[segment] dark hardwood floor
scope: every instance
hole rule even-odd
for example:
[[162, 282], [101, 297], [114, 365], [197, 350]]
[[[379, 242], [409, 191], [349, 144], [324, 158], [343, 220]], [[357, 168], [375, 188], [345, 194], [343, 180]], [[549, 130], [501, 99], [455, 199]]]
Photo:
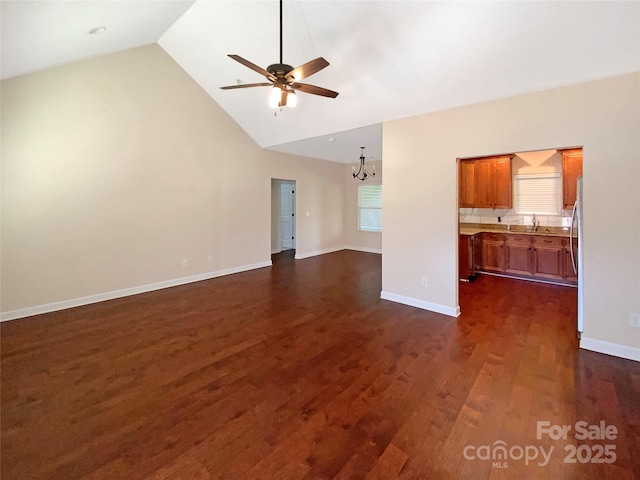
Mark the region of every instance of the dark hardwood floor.
[[[487, 276], [459, 287], [463, 314], [456, 319], [381, 300], [381, 260], [379, 255], [344, 251], [297, 261], [288, 252], [276, 259], [273, 267], [1, 324], [1, 474], [3, 480], [52, 479], [404, 479], [640, 479], [640, 364], [576, 349], [576, 289]], [[574, 439], [578, 421], [599, 426], [601, 421], [616, 428], [616, 439]], [[566, 439], [538, 438], [538, 422], [572, 426]]]

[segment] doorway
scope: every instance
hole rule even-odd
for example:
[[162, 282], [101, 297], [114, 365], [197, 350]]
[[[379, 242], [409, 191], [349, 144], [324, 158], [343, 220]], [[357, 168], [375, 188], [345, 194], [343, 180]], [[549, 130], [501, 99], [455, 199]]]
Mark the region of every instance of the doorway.
[[294, 180], [272, 179], [272, 196], [271, 200], [272, 226], [272, 254], [279, 253], [285, 251], [295, 251], [296, 247], [296, 183]]
[[582, 193], [583, 147], [568, 147], [458, 159], [458, 183], [459, 205], [458, 218], [459, 248], [458, 267], [460, 280], [465, 281], [489, 275], [495, 275], [577, 288], [577, 330], [579, 338], [582, 328]]

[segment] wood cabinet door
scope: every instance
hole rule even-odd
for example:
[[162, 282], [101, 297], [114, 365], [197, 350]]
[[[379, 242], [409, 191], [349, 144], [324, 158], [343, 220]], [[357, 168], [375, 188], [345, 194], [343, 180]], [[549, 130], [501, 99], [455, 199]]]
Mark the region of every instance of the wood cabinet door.
[[547, 247], [537, 246], [533, 248], [532, 266], [533, 266], [532, 274], [537, 277], [556, 279], [562, 279], [563, 273], [564, 254], [563, 256], [564, 249], [555, 246]]
[[471, 275], [471, 266], [470, 247], [471, 237], [467, 235], [459, 234], [459, 279], [464, 280], [468, 280]]
[[483, 258], [483, 249], [482, 244], [483, 246], [482, 236], [480, 234], [472, 236], [473, 242], [473, 269], [474, 273], [481, 271], [483, 267], [482, 263], [483, 261], [482, 256]]
[[494, 171], [495, 165], [492, 159], [475, 160], [475, 194], [476, 208], [493, 208], [494, 204]]
[[522, 244], [511, 243], [508, 240], [505, 245], [506, 252], [505, 255], [505, 272], [518, 274], [531, 275], [532, 273], [532, 253], [530, 244], [526, 242]]
[[483, 270], [500, 272], [504, 272], [504, 245], [502, 242], [486, 241], [483, 240]]
[[[573, 269], [573, 264], [570, 249], [571, 247], [569, 238], [565, 240], [564, 257], [564, 270], [563, 272], [565, 280], [573, 284], [577, 284], [577, 273]], [[574, 256], [577, 256], [577, 246], [577, 239], [573, 239]], [[577, 263], [577, 257], [576, 258]]]
[[531, 275], [532, 271], [531, 264], [531, 237], [527, 235], [507, 235], [507, 239], [505, 243], [505, 254], [504, 258], [505, 262], [504, 268], [505, 272], [512, 273], [516, 273], [522, 275]]
[[499, 157], [494, 160], [494, 191], [493, 208], [512, 208], [512, 182], [511, 157]]
[[582, 175], [582, 166], [583, 158], [581, 149], [577, 150], [569, 150], [562, 152], [563, 159], [562, 164], [563, 188], [563, 205], [566, 210], [572, 208], [576, 200], [577, 182], [578, 177]]
[[476, 188], [475, 181], [475, 161], [461, 160], [459, 163], [459, 208], [476, 208], [476, 199], [475, 192]]

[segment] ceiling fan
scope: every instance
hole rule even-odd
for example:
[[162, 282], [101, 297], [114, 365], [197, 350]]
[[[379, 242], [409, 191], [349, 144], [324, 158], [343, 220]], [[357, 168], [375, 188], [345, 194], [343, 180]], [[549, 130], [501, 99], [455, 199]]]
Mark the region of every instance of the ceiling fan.
[[329, 62], [320, 57], [295, 68], [282, 62], [283, 45], [282, 8], [284, 2], [280, 0], [280, 63], [269, 65], [266, 70], [235, 54], [227, 55], [231, 58], [265, 77], [269, 82], [242, 84], [220, 87], [224, 90], [268, 86], [273, 87], [269, 102], [270, 106], [274, 108], [288, 106], [295, 107], [297, 102], [295, 90], [310, 94], [333, 98], [338, 97], [338, 92], [317, 86], [298, 82], [301, 80], [314, 74], [328, 66]]

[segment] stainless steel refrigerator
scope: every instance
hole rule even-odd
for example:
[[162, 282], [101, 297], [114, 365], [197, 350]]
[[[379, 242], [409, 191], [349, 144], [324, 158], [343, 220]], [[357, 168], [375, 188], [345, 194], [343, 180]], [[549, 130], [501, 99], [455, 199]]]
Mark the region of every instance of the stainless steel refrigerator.
[[[578, 309], [577, 330], [578, 338], [581, 338], [583, 330], [583, 276], [584, 274], [583, 263], [583, 186], [582, 177], [578, 177], [577, 181], [576, 200], [573, 207], [570, 231], [570, 238], [572, 266], [578, 278]], [[577, 250], [574, 246], [573, 237], [577, 236]]]

